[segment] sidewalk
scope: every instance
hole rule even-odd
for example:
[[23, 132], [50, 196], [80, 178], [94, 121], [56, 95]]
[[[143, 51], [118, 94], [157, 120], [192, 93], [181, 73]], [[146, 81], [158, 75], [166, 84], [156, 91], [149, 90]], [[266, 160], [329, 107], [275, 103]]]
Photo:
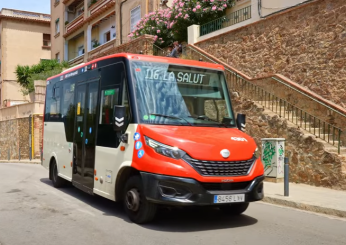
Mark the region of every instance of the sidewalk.
[[32, 159], [31, 161], [28, 159], [21, 159], [20, 162], [17, 158], [17, 160], [0, 160], [0, 163], [18, 163], [33, 164], [41, 164], [41, 160], [39, 159]]
[[264, 182], [264, 190], [265, 196], [263, 200], [265, 202], [291, 207], [303, 210], [326, 214], [341, 217], [346, 218], [346, 191], [339, 191], [321, 187], [316, 187], [308, 185], [302, 184], [289, 183], [289, 196], [287, 197], [284, 196], [284, 183], [278, 183]]

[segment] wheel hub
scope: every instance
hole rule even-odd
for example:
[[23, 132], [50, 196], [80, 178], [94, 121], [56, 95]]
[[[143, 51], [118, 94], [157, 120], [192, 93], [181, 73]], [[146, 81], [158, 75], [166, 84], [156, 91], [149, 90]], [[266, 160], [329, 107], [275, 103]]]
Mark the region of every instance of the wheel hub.
[[138, 192], [137, 189], [130, 189], [126, 194], [126, 205], [128, 209], [135, 212], [139, 209], [140, 203], [140, 197]]

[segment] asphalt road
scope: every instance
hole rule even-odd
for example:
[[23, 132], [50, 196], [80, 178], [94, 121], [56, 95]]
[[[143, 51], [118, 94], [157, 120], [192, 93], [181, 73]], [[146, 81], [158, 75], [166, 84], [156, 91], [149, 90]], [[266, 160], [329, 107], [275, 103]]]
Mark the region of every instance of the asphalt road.
[[197, 245], [208, 244], [225, 244], [229, 245], [244, 244], [280, 244], [309, 245], [326, 244], [331, 245], [346, 244], [346, 220], [339, 219], [262, 203], [252, 203], [244, 215], [233, 218], [225, 217], [217, 210], [212, 209], [190, 210], [161, 210], [155, 222], [145, 225], [138, 225], [131, 223], [124, 213], [121, 205], [96, 196], [91, 196], [71, 187], [60, 189], [55, 189], [47, 177], [48, 173], [41, 165], [19, 164], [8, 164], [0, 163], [0, 245], [51, 245], [60, 244], [67, 245], [71, 244], [76, 245], [91, 244], [95, 245], [110, 244], [138, 244], [142, 245], [151, 244], [159, 245], [170, 244], [174, 245], [181, 244]]

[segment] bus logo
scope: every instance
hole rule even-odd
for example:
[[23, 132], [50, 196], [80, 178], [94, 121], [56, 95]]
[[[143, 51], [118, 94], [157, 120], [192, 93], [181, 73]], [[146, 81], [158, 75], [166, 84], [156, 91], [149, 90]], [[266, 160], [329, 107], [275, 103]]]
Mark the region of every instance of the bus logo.
[[220, 153], [223, 158], [228, 158], [230, 155], [230, 151], [226, 149], [223, 149], [223, 151], [222, 149]]

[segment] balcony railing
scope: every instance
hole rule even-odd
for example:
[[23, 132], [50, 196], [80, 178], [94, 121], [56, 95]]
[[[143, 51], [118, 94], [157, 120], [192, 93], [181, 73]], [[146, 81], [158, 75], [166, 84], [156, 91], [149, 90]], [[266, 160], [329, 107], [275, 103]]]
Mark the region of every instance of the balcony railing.
[[95, 13], [96, 12], [100, 9], [105, 5], [111, 1], [112, 0], [98, 0], [98, 1], [90, 6], [89, 9], [88, 17]]
[[71, 23], [66, 24], [65, 29], [65, 33], [69, 32], [71, 30], [75, 27], [83, 22], [84, 18], [83, 12], [82, 14], [81, 14], [70, 22]]
[[209, 22], [200, 26], [200, 36], [202, 36], [221, 29], [228, 27], [247, 20], [252, 18], [251, 17], [251, 5], [244, 8], [238, 10], [227, 15]]
[[113, 39], [95, 48], [89, 52], [88, 53], [88, 60], [93, 59], [93, 57], [98, 56], [101, 54], [107, 55], [109, 51], [115, 47], [116, 45], [116, 39]]
[[68, 61], [69, 65], [72, 66], [73, 66], [83, 63], [84, 59], [84, 54], [83, 54], [81, 55], [80, 55]]

